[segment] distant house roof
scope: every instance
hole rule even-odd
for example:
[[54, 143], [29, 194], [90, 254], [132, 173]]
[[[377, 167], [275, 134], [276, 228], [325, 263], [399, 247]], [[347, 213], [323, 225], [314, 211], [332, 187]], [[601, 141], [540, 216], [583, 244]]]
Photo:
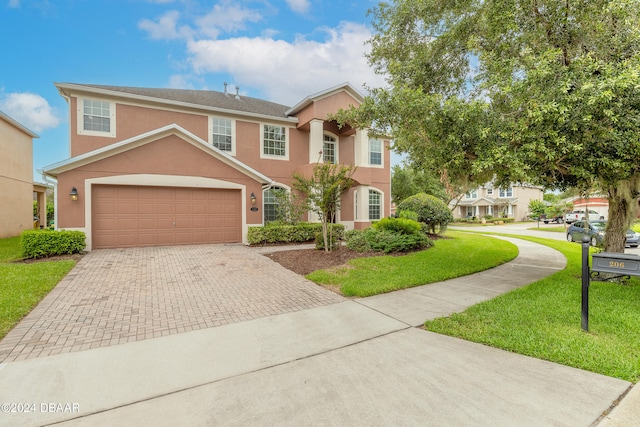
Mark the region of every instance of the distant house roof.
[[2, 119], [19, 130], [33, 138], [39, 138], [39, 136], [21, 124], [11, 117], [1, 111], [0, 112], [0, 119]]
[[67, 96], [73, 91], [81, 91], [105, 95], [109, 95], [156, 102], [163, 101], [169, 104], [190, 107], [196, 107], [221, 112], [234, 112], [252, 116], [276, 118], [281, 120], [298, 121], [295, 118], [288, 116], [287, 112], [291, 107], [272, 102], [240, 95], [230, 92], [223, 92], [204, 90], [170, 89], [162, 88], [147, 88], [86, 84], [65, 83], [54, 83], [63, 96]]

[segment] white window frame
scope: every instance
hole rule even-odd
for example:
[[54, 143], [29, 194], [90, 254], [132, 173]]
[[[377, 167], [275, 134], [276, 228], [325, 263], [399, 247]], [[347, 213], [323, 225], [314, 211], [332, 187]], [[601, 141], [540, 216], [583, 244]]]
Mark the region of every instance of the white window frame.
[[478, 190], [476, 189], [468, 191], [465, 195], [465, 199], [477, 199], [478, 197]]
[[[260, 158], [266, 159], [281, 160], [289, 161], [289, 148], [290, 144], [289, 131], [289, 127], [275, 124], [263, 123], [260, 127]], [[275, 155], [265, 154], [264, 150], [265, 146], [264, 134], [267, 126], [280, 127], [284, 129], [285, 135], [285, 155]]]
[[[98, 98], [82, 97], [77, 97], [77, 115], [76, 119], [77, 123], [77, 134], [80, 135], [107, 137], [116, 138], [116, 106], [115, 102]], [[109, 104], [109, 131], [86, 130], [84, 127], [84, 107], [85, 101], [97, 101]]]
[[226, 120], [230, 122], [231, 138], [231, 150], [225, 150], [218, 148], [219, 150], [233, 156], [237, 155], [236, 154], [236, 121], [230, 118], [219, 116], [210, 116], [209, 121], [208, 135], [210, 144], [215, 147], [213, 144], [214, 124], [214, 120]]
[[487, 188], [486, 190], [486, 194], [489, 195], [493, 195], [493, 188]]
[[[326, 156], [325, 144], [329, 144], [333, 145], [333, 160], [331, 163], [335, 164], [339, 164], [338, 153], [338, 137], [330, 133], [323, 133], [323, 149], [322, 147], [323, 155], [323, 161], [325, 162], [327, 161]], [[333, 141], [326, 141], [326, 138], [331, 138]]]
[[513, 197], [513, 187], [510, 187], [506, 189], [500, 188], [499, 193], [499, 197], [502, 198]]
[[[369, 188], [367, 194], [367, 213], [369, 221], [378, 221], [384, 217], [383, 200], [383, 193], [373, 188]], [[371, 218], [371, 193], [376, 193], [379, 197], [379, 202], [378, 206], [379, 210], [379, 218]]]
[[[384, 147], [385, 145], [383, 139], [373, 138], [369, 138], [367, 145], [368, 150], [367, 151], [367, 162], [370, 167], [384, 168], [384, 161], [385, 163], [384, 154]], [[380, 152], [379, 150], [380, 158], [380, 164], [371, 163], [371, 153], [377, 153], [377, 151], [372, 151], [371, 143], [375, 141], [380, 142]]]
[[[263, 220], [263, 224], [267, 224], [267, 220], [266, 216], [267, 212], [266, 207], [267, 203], [267, 193], [279, 190], [283, 190], [288, 191], [286, 188], [274, 185], [274, 186], [267, 188], [263, 189], [262, 194], [262, 202]], [[275, 203], [276, 207], [277, 210], [277, 203]], [[275, 220], [274, 218], [273, 220], [269, 220], [271, 221]]]

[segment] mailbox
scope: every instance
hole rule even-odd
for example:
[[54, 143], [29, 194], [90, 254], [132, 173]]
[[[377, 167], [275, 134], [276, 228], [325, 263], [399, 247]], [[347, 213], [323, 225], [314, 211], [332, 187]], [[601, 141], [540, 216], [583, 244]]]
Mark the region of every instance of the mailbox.
[[632, 254], [605, 252], [600, 253], [594, 253], [592, 256], [592, 263], [591, 272], [610, 273], [625, 276], [640, 276], [640, 256]]

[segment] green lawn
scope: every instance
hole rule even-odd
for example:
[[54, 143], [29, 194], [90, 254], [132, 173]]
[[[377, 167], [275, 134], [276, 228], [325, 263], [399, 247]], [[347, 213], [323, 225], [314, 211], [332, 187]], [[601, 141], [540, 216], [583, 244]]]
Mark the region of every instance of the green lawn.
[[19, 237], [0, 239], [0, 340], [51, 291], [62, 278], [69, 272], [76, 262], [72, 260], [54, 261], [44, 261], [32, 263], [16, 263], [10, 262], [19, 258]]
[[488, 269], [509, 261], [517, 256], [518, 250], [516, 246], [503, 240], [459, 232], [450, 231], [445, 235], [450, 238], [436, 240], [434, 247], [423, 251], [401, 256], [381, 256], [351, 260], [346, 268], [316, 271], [306, 276], [310, 280], [322, 284], [336, 286], [344, 296], [358, 296], [363, 297], [436, 282], [461, 276]]
[[635, 277], [626, 285], [593, 281], [590, 287], [590, 300], [589, 333], [581, 330], [581, 244], [530, 237], [512, 236], [544, 244], [560, 251], [567, 257], [568, 264], [566, 269], [537, 282], [469, 308], [465, 312], [426, 322], [424, 328], [439, 333], [454, 336], [542, 359], [591, 371], [633, 382], [640, 378], [640, 279]]

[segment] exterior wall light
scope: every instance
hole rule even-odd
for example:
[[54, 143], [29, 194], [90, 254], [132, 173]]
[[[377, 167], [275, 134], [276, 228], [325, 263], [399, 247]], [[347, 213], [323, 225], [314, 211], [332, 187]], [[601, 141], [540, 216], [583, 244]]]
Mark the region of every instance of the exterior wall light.
[[71, 200], [73, 201], [77, 201], [78, 199], [78, 192], [76, 188], [74, 187], [72, 187], [72, 189], [69, 195]]
[[251, 205], [255, 205], [256, 203], [256, 197], [254, 193], [252, 192], [250, 196], [251, 204]]

